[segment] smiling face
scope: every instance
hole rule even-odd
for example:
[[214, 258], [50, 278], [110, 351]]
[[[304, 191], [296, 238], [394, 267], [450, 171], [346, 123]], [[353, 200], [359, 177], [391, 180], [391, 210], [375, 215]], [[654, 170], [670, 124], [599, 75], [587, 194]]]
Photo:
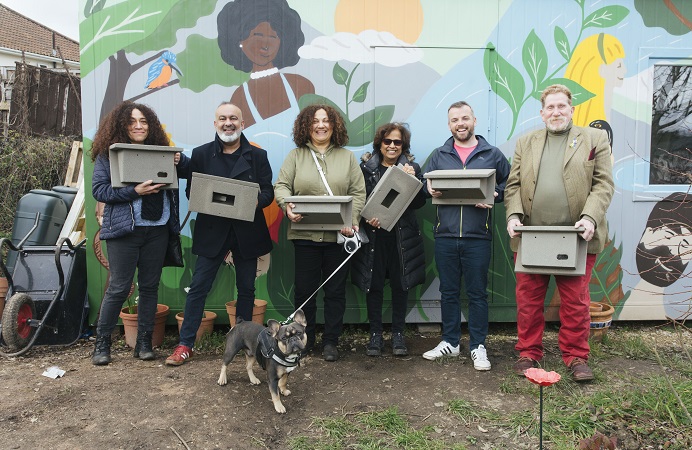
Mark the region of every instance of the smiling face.
[[268, 22], [262, 22], [251, 30], [248, 36], [245, 40], [241, 41], [242, 51], [253, 64], [253, 71], [264, 70], [274, 67], [272, 62], [276, 57], [280, 47], [281, 41], [278, 35]]
[[310, 138], [312, 144], [317, 148], [325, 148], [330, 144], [333, 131], [333, 126], [329, 119], [327, 112], [323, 109], [320, 109], [315, 112], [311, 129]]
[[540, 112], [541, 117], [549, 130], [555, 132], [564, 131], [568, 126], [574, 111], [574, 107], [572, 107], [566, 94], [560, 92], [560, 93], [549, 94], [545, 98], [543, 107]]
[[398, 160], [403, 150], [403, 145], [401, 132], [398, 129], [394, 129], [386, 135], [380, 145], [380, 151], [382, 155], [382, 161], [389, 166], [394, 165]]
[[461, 146], [470, 146], [474, 145], [476, 119], [473, 112], [469, 106], [464, 105], [464, 106], [457, 108], [451, 108], [448, 112], [448, 125], [456, 143]]
[[142, 144], [146, 139], [148, 135], [149, 128], [147, 120], [143, 114], [139, 109], [133, 109], [131, 115], [130, 120], [128, 126], [128, 135], [131, 143], [136, 144]]
[[220, 139], [226, 144], [231, 144], [238, 141], [241, 132], [243, 131], [244, 123], [242, 119], [242, 114], [239, 108], [231, 104], [223, 104], [216, 109], [215, 116], [214, 125]]
[[623, 85], [626, 72], [626, 67], [622, 58], [618, 58], [609, 64], [604, 64], [599, 67], [599, 74], [605, 81], [606, 86], [615, 87], [619, 87]]

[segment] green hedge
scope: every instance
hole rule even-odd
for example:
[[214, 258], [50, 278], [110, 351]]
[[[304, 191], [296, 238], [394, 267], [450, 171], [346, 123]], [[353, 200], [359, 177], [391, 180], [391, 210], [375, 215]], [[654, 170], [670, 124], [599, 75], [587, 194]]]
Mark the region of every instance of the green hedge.
[[8, 237], [11, 235], [17, 203], [21, 197], [33, 189], [44, 189], [49, 190], [54, 186], [63, 184], [73, 141], [73, 137], [44, 137], [26, 136], [10, 131], [7, 137], [0, 141], [0, 236]]

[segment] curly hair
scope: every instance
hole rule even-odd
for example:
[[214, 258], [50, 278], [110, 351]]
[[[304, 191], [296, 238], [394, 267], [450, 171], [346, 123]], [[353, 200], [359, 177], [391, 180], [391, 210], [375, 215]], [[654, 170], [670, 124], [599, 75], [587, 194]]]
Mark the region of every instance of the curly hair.
[[278, 53], [273, 62], [274, 66], [279, 69], [297, 64], [299, 60], [298, 49], [305, 43], [305, 38], [301, 28], [301, 19], [298, 13], [289, 6], [286, 0], [236, 0], [226, 4], [222, 9], [217, 17], [217, 23], [218, 35], [217, 42], [222, 58], [225, 62], [238, 70], [249, 73], [253, 67], [253, 63], [249, 60], [240, 47], [240, 42], [248, 38], [250, 31], [263, 22], [268, 22], [276, 32], [281, 41]]
[[92, 162], [100, 154], [108, 158], [108, 150], [111, 145], [117, 143], [130, 143], [130, 139], [128, 133], [128, 129], [133, 110], [137, 109], [143, 114], [147, 121], [148, 127], [148, 135], [144, 142], [145, 145], [151, 145], [170, 146], [170, 141], [163, 128], [155, 112], [147, 105], [125, 101], [116, 106], [113, 110], [104, 117], [100, 123], [92, 144], [91, 155]]
[[293, 126], [293, 140], [297, 147], [305, 147], [310, 139], [314, 116], [318, 110], [323, 109], [327, 114], [329, 121], [332, 125], [332, 129], [331, 144], [336, 147], [342, 147], [346, 145], [349, 140], [345, 123], [342, 117], [338, 111], [329, 105], [313, 104], [306, 107], [298, 114]]
[[410, 152], [410, 145], [411, 135], [407, 124], [396, 122], [385, 124], [379, 127], [375, 133], [373, 144], [374, 152], [379, 152], [382, 159], [384, 156], [381, 152], [381, 145], [384, 138], [390, 133], [395, 130], [399, 131], [401, 135], [402, 145], [402, 152], [411, 163], [415, 158]]
[[542, 107], [546, 106], [545, 105], [545, 100], [548, 95], [555, 94], [559, 94], [561, 93], [566, 95], [568, 99], [568, 103], [571, 107], [572, 103], [572, 94], [570, 90], [566, 86], [559, 84], [555, 84], [547, 87], [543, 90], [540, 99]]

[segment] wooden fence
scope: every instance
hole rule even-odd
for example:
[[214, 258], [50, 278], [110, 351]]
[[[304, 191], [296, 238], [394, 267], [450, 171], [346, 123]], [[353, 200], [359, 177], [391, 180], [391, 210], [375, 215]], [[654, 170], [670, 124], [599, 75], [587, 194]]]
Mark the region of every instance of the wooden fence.
[[80, 87], [80, 81], [78, 77], [64, 73], [28, 65], [17, 62], [10, 109], [10, 130], [15, 130], [27, 134], [50, 136], [81, 136], [82, 132], [81, 124]]

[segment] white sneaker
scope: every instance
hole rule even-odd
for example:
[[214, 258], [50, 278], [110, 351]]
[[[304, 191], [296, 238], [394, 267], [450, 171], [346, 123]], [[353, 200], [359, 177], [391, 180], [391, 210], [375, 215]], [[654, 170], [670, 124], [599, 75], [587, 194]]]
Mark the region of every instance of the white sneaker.
[[487, 353], [486, 349], [483, 345], [479, 345], [479, 347], [471, 352], [471, 357], [473, 361], [475, 369], [481, 371], [486, 371], [491, 369], [491, 364], [487, 357]]
[[459, 345], [453, 346], [445, 341], [441, 341], [435, 348], [426, 352], [422, 355], [424, 359], [430, 360], [434, 360], [441, 357], [450, 356], [458, 356], [460, 352], [459, 351]]

